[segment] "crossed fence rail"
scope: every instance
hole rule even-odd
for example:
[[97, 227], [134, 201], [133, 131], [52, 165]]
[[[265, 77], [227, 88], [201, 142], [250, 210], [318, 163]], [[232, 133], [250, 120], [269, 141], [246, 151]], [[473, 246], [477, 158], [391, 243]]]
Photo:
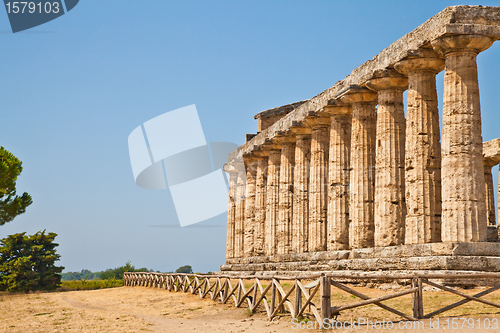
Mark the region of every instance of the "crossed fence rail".
[[[426, 318], [431, 318], [437, 315], [473, 301], [500, 308], [499, 304], [480, 298], [500, 289], [500, 284], [483, 291], [472, 296], [430, 280], [444, 280], [449, 281], [463, 279], [469, 280], [484, 279], [493, 279], [500, 282], [500, 274], [496, 273], [482, 274], [459, 274], [451, 275], [435, 274], [404, 276], [396, 276], [375, 274], [371, 275], [357, 276], [322, 273], [297, 276], [278, 276], [268, 277], [190, 274], [172, 273], [134, 272], [126, 272], [124, 276], [124, 286], [138, 286], [155, 287], [177, 292], [178, 291], [198, 293], [201, 299], [208, 296], [214, 301], [218, 300], [224, 304], [233, 299], [236, 307], [241, 307], [245, 302], [252, 313], [262, 304], [270, 321], [278, 314], [288, 312], [294, 318], [300, 318], [306, 314], [314, 316], [317, 322], [323, 323], [326, 318], [335, 319], [343, 311], [372, 304], [408, 320], [413, 321]], [[375, 298], [371, 298], [347, 286], [345, 282], [338, 281], [369, 280], [375, 281], [400, 280], [408, 281], [409, 289]], [[428, 285], [465, 298], [464, 299], [426, 314], [424, 313], [423, 292], [423, 285]], [[412, 314], [406, 314], [382, 303], [387, 300], [397, 298], [412, 293]], [[352, 304], [332, 306], [331, 290], [333, 286], [363, 300]], [[253, 284], [247, 288], [242, 280], [254, 280]], [[289, 290], [285, 291], [282, 285], [283, 281], [291, 285]], [[312, 301], [319, 292], [319, 301]], [[305, 280], [313, 280], [309, 284], [304, 284]], [[262, 281], [268, 281], [265, 285]]]

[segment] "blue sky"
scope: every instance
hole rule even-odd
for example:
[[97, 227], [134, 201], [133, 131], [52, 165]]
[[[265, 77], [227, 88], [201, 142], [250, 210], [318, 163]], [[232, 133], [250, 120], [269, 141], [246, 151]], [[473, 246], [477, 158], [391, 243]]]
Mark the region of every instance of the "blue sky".
[[[178, 220], [168, 191], [142, 189], [135, 185], [128, 156], [127, 139], [131, 131], [144, 122], [166, 112], [195, 103], [208, 141], [225, 141], [242, 144], [246, 133], [256, 133], [257, 125], [254, 115], [263, 110], [312, 97], [342, 79], [358, 66], [447, 6], [464, 3], [453, 1], [236, 1], [82, 0], [72, 11], [53, 21], [25, 32], [12, 34], [6, 12], [0, 10], [0, 40], [2, 61], [0, 65], [2, 125], [0, 143], [23, 161], [24, 170], [18, 181], [18, 192], [28, 191], [35, 201], [25, 214], [0, 228], [0, 238], [16, 232], [57, 231], [61, 264], [69, 271], [88, 269], [95, 271], [118, 266], [129, 260], [135, 265], [168, 272], [188, 263], [197, 271], [215, 271], [225, 260], [225, 227], [197, 229], [150, 227], [156, 225], [177, 225]], [[500, 99], [500, 42], [478, 56], [484, 141], [500, 137], [498, 122]], [[467, 4], [500, 5], [500, 1], [472, 1]], [[438, 77], [438, 95], [442, 96], [443, 76], [442, 72]], [[211, 224], [225, 224], [226, 215], [212, 219]], [[494, 169], [496, 183], [498, 171]]]

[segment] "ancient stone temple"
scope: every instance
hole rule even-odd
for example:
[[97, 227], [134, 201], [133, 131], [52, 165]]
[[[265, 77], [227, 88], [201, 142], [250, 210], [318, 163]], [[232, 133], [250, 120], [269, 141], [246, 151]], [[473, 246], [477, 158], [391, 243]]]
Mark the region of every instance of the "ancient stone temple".
[[[311, 99], [264, 111], [255, 116], [258, 121], [258, 134], [247, 136], [247, 142], [230, 154], [225, 170], [230, 175], [227, 235], [227, 260], [221, 271], [251, 273], [307, 271], [466, 271], [500, 271], [500, 246], [495, 218], [494, 192], [491, 168], [500, 162], [500, 139], [483, 143], [476, 57], [500, 38], [500, 7], [457, 6], [446, 8], [357, 68], [343, 80]], [[439, 110], [435, 76], [444, 69], [443, 110]], [[403, 94], [407, 90], [406, 115]], [[440, 111], [443, 121], [440, 129]]]

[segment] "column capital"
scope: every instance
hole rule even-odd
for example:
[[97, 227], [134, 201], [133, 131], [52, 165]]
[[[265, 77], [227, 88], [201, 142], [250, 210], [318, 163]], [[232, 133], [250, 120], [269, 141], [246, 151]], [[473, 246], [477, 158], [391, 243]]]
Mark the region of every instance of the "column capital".
[[292, 134], [294, 133], [291, 133], [287, 132], [289, 133], [284, 133], [274, 138], [273, 141], [274, 142], [281, 145], [281, 146], [286, 145], [295, 145], [296, 141], [295, 135]]
[[341, 100], [340, 101], [347, 104], [363, 103], [367, 104], [376, 102], [377, 96], [378, 94], [367, 88], [355, 85], [351, 85], [340, 92], [334, 97]]
[[264, 149], [266, 147], [260, 146], [256, 146], [255, 144], [253, 151], [252, 149], [252, 154], [256, 156], [259, 159], [264, 159], [268, 158], [270, 153], [269, 152], [268, 150]]
[[452, 35], [450, 36], [446, 36], [440, 37], [432, 41], [431, 44], [435, 51], [441, 54], [446, 55], [450, 53], [461, 52], [472, 52], [477, 54], [489, 48], [493, 44], [493, 39], [489, 37], [481, 35]]
[[351, 115], [353, 111], [351, 105], [335, 100], [332, 104], [329, 104], [322, 108], [321, 112], [330, 116], [343, 115]]
[[301, 122], [298, 122], [294, 121], [289, 129], [290, 133], [295, 136], [304, 135], [310, 135], [312, 132], [312, 128], [307, 126], [308, 125]]
[[253, 152], [243, 155], [243, 159], [246, 166], [247, 165], [251, 163], [257, 162], [259, 158], [254, 152]]
[[372, 78], [365, 83], [366, 87], [370, 89], [375, 91], [390, 90], [406, 90], [408, 86], [408, 78], [400, 73], [393, 69], [384, 69], [382, 70], [375, 70]]
[[270, 152], [280, 151], [281, 150], [281, 146], [276, 142], [275, 143], [275, 138], [271, 139], [267, 138], [262, 146], [264, 147], [262, 148]]
[[407, 76], [418, 72], [422, 72], [427, 71], [431, 72], [435, 75], [444, 69], [444, 60], [441, 55], [440, 55], [431, 49], [419, 49], [409, 52], [408, 52], [407, 56], [400, 61], [394, 65], [395, 70], [402, 74], [407, 75]]
[[331, 123], [331, 120], [329, 116], [320, 115], [316, 113], [315, 115], [308, 116], [304, 121], [306, 125], [306, 126], [311, 127], [313, 131], [318, 128], [320, 128], [329, 127]]

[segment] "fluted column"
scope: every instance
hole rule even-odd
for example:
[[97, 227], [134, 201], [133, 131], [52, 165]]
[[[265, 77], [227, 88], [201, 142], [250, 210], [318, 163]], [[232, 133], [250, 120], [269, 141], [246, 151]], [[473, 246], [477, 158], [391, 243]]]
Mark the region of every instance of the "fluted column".
[[464, 242], [475, 242], [486, 241], [487, 224], [486, 217], [484, 169], [482, 151], [481, 119], [478, 80], [476, 58], [477, 54], [491, 46], [492, 42], [491, 38], [477, 35], [456, 35], [439, 38], [431, 42], [434, 49], [445, 55], [445, 66], [443, 112], [442, 176], [442, 241], [447, 242], [459, 241]]
[[310, 149], [311, 147], [311, 134], [298, 134], [296, 137], [295, 162], [294, 177], [293, 215], [293, 229], [292, 248], [294, 253], [302, 253], [308, 251], [309, 221], [309, 180]]
[[326, 251], [327, 209], [327, 191], [328, 159], [329, 129], [330, 122], [329, 118], [323, 118], [319, 117], [311, 120], [312, 127], [311, 150], [310, 173], [309, 198], [309, 237], [308, 246], [309, 252]]
[[495, 208], [494, 187], [492, 173], [492, 166], [487, 164], [484, 165], [485, 188], [485, 192], [486, 212], [487, 226], [496, 226]]
[[268, 161], [267, 175], [266, 198], [267, 202], [266, 209], [265, 232], [266, 255], [273, 255], [277, 253], [277, 221], [278, 215], [279, 193], [279, 178], [281, 154], [279, 149], [271, 149]]
[[244, 232], [244, 257], [252, 257], [254, 254], [254, 240], [255, 218], [256, 208], [255, 210], [256, 190], [256, 181], [257, 163], [257, 159], [253, 156], [247, 156], [249, 157], [244, 157], [246, 174], [245, 209]]
[[257, 160], [256, 181], [255, 204], [255, 218], [254, 241], [254, 251], [256, 256], [264, 255], [265, 251], [265, 232], [266, 210], [266, 196], [267, 172], [268, 156], [259, 156]]
[[352, 107], [349, 105], [343, 105], [339, 103], [338, 105], [328, 105], [324, 110], [331, 118], [329, 146], [329, 157], [327, 191], [328, 195], [327, 204], [327, 250], [344, 250], [349, 248], [349, 186], [350, 152], [352, 113]]
[[295, 136], [287, 136], [278, 141], [281, 145], [281, 154], [279, 178], [279, 195], [278, 214], [277, 237], [278, 238], [277, 249], [277, 254], [287, 254], [291, 253], [292, 247], [292, 227], [293, 205], [293, 179], [295, 159]]
[[230, 176], [229, 183], [229, 192], [228, 190], [229, 198], [228, 202], [227, 225], [227, 232], [226, 255], [226, 259], [234, 258], [234, 249], [235, 227], [235, 201], [234, 199], [236, 194], [237, 178], [237, 172], [232, 171], [228, 171]]
[[396, 70], [408, 76], [407, 114], [406, 125], [405, 188], [406, 192], [405, 196], [407, 211], [405, 225], [405, 244], [421, 244], [441, 241], [441, 152], [438, 103], [435, 75], [444, 68], [444, 61], [433, 51], [429, 49], [421, 49], [414, 52], [394, 66]]
[[243, 167], [238, 168], [236, 191], [235, 200], [235, 229], [234, 252], [234, 258], [242, 258], [244, 255], [244, 237], [245, 203], [245, 193], [246, 173]]
[[405, 174], [404, 166], [405, 160], [405, 148], [406, 122], [404, 113], [403, 94], [408, 84], [408, 79], [392, 69], [374, 71], [374, 77], [365, 83], [367, 87], [378, 92], [378, 105], [376, 123], [376, 153], [375, 164], [376, 168], [374, 210], [374, 219], [375, 227], [374, 242], [376, 247], [400, 245], [404, 243], [404, 234], [406, 207], [404, 198]]
[[342, 92], [337, 96], [341, 101], [352, 105], [353, 110], [351, 134], [351, 150], [350, 159], [351, 163], [350, 182], [350, 201], [349, 216], [350, 220], [349, 231], [349, 248], [366, 248], [374, 246], [374, 187], [376, 119], [375, 108], [377, 94], [369, 89], [363, 88], [356, 86], [351, 86], [346, 91]]

